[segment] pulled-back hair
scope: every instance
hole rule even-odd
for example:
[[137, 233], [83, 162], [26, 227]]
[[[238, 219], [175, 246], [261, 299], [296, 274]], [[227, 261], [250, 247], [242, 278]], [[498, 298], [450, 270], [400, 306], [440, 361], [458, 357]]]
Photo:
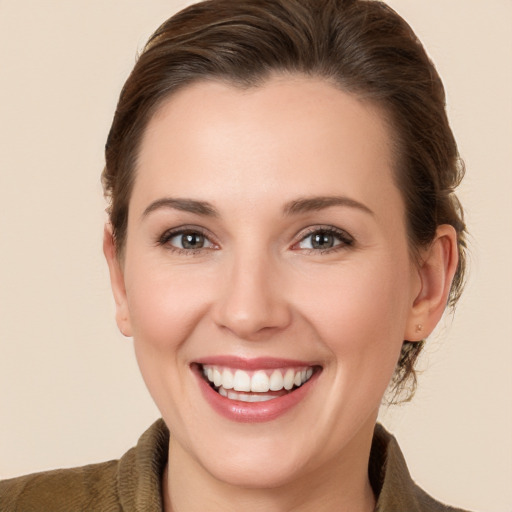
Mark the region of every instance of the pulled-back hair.
[[[102, 176], [105, 194], [109, 201], [108, 211], [118, 254], [122, 255], [125, 243], [130, 196], [135, 178], [139, 148], [147, 124], [162, 102], [178, 89], [194, 82], [211, 79], [222, 80], [243, 88], [256, 87], [275, 74], [298, 74], [325, 79], [344, 91], [378, 106], [388, 122], [394, 150], [394, 178], [404, 200], [409, 244], [413, 254], [433, 241], [438, 225], [451, 224], [458, 235], [459, 262], [450, 292], [449, 304], [454, 305], [461, 293], [465, 267], [465, 228], [461, 206], [453, 192], [463, 177], [464, 169], [445, 111], [445, 93], [440, 77], [421, 44], [408, 24], [386, 4], [371, 0], [208, 0], [188, 7], [163, 23], [150, 38], [122, 90], [106, 145], [106, 165]], [[405, 340], [392, 384], [396, 397], [410, 379], [409, 399], [417, 385], [414, 365], [424, 343]]]

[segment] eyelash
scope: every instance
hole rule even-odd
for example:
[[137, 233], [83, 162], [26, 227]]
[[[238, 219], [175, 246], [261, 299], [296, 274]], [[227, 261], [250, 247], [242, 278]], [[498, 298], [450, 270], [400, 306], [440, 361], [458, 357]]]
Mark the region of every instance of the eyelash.
[[[157, 240], [157, 245], [162, 246], [166, 246], [166, 248], [178, 254], [182, 254], [190, 256], [198, 254], [205, 250], [209, 250], [216, 249], [216, 244], [211, 240], [211, 236], [206, 233], [205, 231], [198, 227], [192, 226], [186, 226], [178, 228], [171, 229], [164, 232]], [[185, 235], [198, 235], [204, 238], [205, 242], [211, 244], [211, 247], [202, 247], [195, 249], [187, 249], [178, 247], [169, 243], [173, 238]]]
[[[292, 248], [298, 248], [295, 250], [302, 250], [309, 254], [318, 253], [322, 254], [334, 252], [345, 249], [354, 245], [355, 240], [350, 234], [343, 230], [332, 226], [315, 226], [308, 229], [301, 237], [299, 241], [292, 246]], [[319, 248], [300, 248], [299, 245], [307, 239], [316, 234], [320, 234], [334, 237], [340, 242], [331, 247], [323, 249]]]
[[[331, 226], [315, 226], [310, 228], [304, 233], [301, 234], [301, 238], [291, 246], [292, 250], [299, 250], [308, 254], [323, 254], [342, 250], [354, 245], [354, 238], [345, 231]], [[191, 226], [189, 227], [183, 227], [167, 230], [157, 239], [157, 245], [166, 247], [173, 252], [186, 255], [196, 255], [206, 250], [211, 250], [219, 247], [211, 240], [211, 236], [199, 227]], [[212, 244], [208, 247], [202, 247], [195, 249], [187, 249], [178, 247], [169, 243], [173, 238], [185, 235], [198, 235], [204, 238], [205, 242]], [[316, 234], [331, 236], [339, 242], [332, 246], [324, 249], [318, 248], [301, 248], [299, 244]]]

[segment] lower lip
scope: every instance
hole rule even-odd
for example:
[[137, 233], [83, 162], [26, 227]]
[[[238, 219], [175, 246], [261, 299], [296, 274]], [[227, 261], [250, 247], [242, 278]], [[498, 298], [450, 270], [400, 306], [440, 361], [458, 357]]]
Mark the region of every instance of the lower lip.
[[199, 384], [201, 390], [205, 398], [215, 411], [229, 420], [244, 423], [256, 423], [274, 420], [283, 415], [303, 400], [315, 382], [320, 372], [315, 372], [309, 381], [293, 391], [280, 397], [261, 402], [245, 402], [231, 399], [222, 396], [213, 389], [202, 377], [198, 367], [195, 371]]

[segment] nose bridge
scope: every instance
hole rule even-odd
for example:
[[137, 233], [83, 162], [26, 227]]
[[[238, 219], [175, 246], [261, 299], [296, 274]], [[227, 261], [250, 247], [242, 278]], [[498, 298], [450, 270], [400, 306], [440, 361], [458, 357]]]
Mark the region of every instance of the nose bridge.
[[258, 339], [265, 333], [281, 329], [287, 326], [291, 317], [289, 309], [282, 286], [277, 258], [267, 249], [261, 247], [256, 248], [250, 244], [232, 254], [225, 263], [226, 267], [223, 276], [224, 282], [216, 309], [216, 320], [219, 326], [226, 328], [240, 338], [249, 340]]

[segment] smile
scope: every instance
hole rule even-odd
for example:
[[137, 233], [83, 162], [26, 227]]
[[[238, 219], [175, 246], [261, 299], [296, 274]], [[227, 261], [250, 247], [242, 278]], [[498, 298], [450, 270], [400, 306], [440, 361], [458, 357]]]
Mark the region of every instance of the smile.
[[215, 365], [202, 365], [202, 374], [212, 388], [225, 398], [245, 402], [260, 402], [272, 400], [288, 394], [308, 382], [314, 372], [314, 367], [280, 368], [265, 370], [247, 371], [240, 369], [228, 368]]
[[324, 368], [316, 362], [274, 358], [253, 358], [249, 359], [226, 355], [206, 357], [191, 364], [191, 369], [196, 378], [201, 394], [214, 411], [232, 422], [257, 423], [275, 420], [304, 403], [310, 403], [306, 397], [311, 394]]

